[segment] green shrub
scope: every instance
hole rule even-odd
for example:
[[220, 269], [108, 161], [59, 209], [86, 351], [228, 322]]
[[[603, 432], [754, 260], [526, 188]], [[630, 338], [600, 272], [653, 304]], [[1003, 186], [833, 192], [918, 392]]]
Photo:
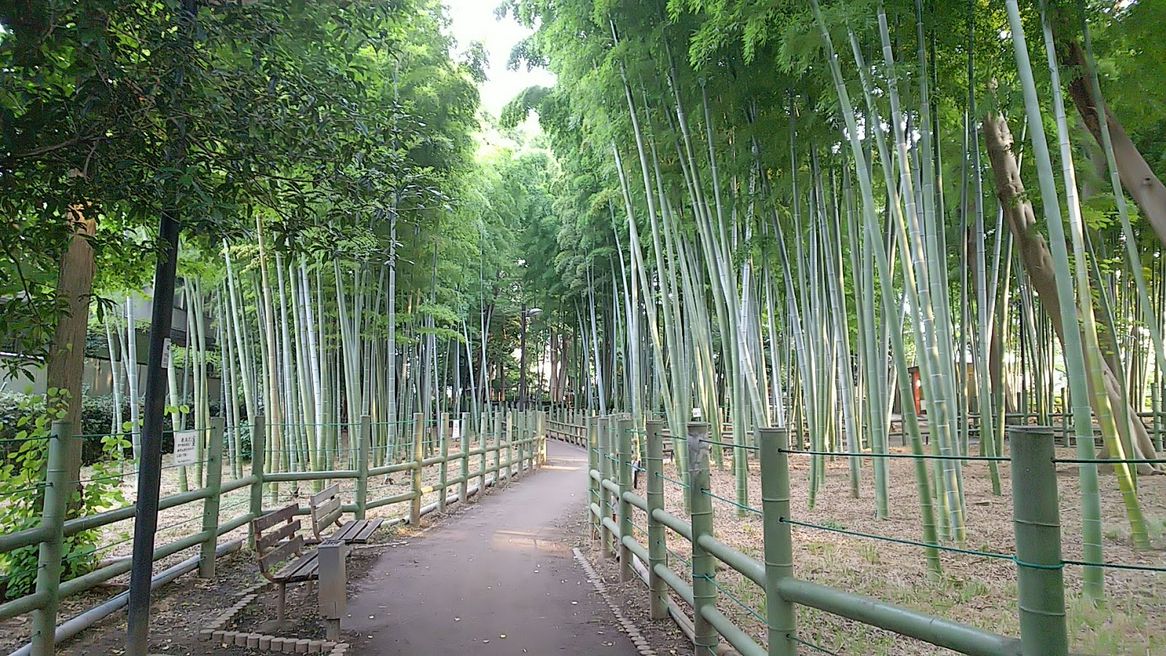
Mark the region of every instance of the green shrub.
[[[64, 416], [67, 408], [67, 394], [51, 389], [44, 397], [21, 395], [6, 395], [2, 405], [4, 440], [7, 448], [0, 466], [0, 532], [7, 534], [38, 526], [42, 516], [50, 430], [53, 421]], [[116, 456], [125, 449], [125, 440], [117, 436], [107, 436], [99, 440], [101, 453], [86, 483], [69, 486], [68, 518], [93, 514], [125, 503], [115, 461]], [[0, 555], [0, 566], [7, 576], [5, 596], [11, 599], [30, 593], [34, 589], [38, 566], [39, 545], [31, 545]], [[64, 580], [92, 571], [97, 561], [96, 554], [99, 530], [81, 531], [65, 540], [62, 559]]]

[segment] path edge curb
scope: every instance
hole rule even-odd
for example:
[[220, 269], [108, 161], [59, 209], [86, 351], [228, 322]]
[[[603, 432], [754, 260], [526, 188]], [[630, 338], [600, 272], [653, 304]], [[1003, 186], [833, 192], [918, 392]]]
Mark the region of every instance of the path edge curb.
[[574, 557], [584, 570], [589, 581], [616, 618], [624, 632], [636, 647], [639, 656], [657, 656], [657, 652], [651, 647], [639, 629], [622, 611], [609, 594], [605, 583], [587, 559], [578, 548], [572, 548]]

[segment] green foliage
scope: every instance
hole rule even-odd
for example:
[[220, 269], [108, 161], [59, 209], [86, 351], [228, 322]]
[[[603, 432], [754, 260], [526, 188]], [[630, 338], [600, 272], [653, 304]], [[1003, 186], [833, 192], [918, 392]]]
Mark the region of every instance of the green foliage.
[[[57, 390], [52, 390], [44, 397], [27, 397], [17, 401], [13, 437], [5, 438], [13, 448], [8, 450], [0, 469], [0, 531], [6, 534], [33, 528], [39, 524], [43, 509], [49, 438], [53, 421], [65, 417], [68, 398]], [[94, 464], [89, 481], [69, 487], [64, 493], [69, 494], [68, 505], [82, 515], [93, 514], [126, 503], [121, 489], [116, 460], [128, 445], [126, 440], [118, 436], [104, 436], [99, 441], [106, 459]], [[15, 598], [33, 591], [38, 568], [38, 544], [14, 550], [0, 556], [0, 566], [7, 576], [5, 593], [8, 598]], [[80, 532], [65, 539], [63, 554], [64, 579], [73, 578], [90, 571], [96, 566], [99, 533], [96, 529]]]

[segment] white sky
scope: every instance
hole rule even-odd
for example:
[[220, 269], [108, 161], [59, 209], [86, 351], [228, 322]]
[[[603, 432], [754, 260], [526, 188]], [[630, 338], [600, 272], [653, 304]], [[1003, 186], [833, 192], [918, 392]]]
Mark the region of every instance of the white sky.
[[555, 78], [550, 72], [544, 69], [511, 71], [506, 69], [506, 64], [513, 46], [531, 33], [510, 17], [501, 21], [495, 20], [494, 11], [500, 0], [444, 0], [452, 20], [452, 34], [457, 41], [459, 53], [474, 41], [481, 41], [489, 54], [488, 80], [480, 87], [482, 107], [497, 117], [504, 105], [525, 88], [536, 85], [552, 86]]

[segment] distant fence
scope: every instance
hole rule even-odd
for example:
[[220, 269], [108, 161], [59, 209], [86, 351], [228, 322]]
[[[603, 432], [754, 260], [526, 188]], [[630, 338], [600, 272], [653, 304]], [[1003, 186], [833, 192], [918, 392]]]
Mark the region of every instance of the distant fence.
[[[230, 551], [217, 542], [220, 537], [247, 526], [251, 520], [263, 514], [265, 485], [270, 492], [268, 498], [275, 502], [279, 483], [312, 481], [318, 487], [329, 481], [350, 481], [352, 502], [341, 505], [342, 511], [362, 519], [369, 510], [408, 502], [408, 514], [396, 520], [416, 525], [422, 515], [466, 498], [490, 485], [518, 477], [546, 462], [546, 418], [543, 412], [503, 411], [484, 416], [476, 429], [466, 413], [462, 413], [457, 453], [449, 453], [454, 431], [446, 413], [434, 422], [418, 412], [410, 421], [373, 423], [367, 415], [349, 426], [349, 458], [330, 458], [347, 466], [342, 469], [324, 469], [303, 460], [296, 471], [273, 471], [264, 464], [274, 452], [265, 443], [264, 417], [255, 417], [248, 426], [252, 441], [251, 473], [224, 482], [223, 454], [226, 428], [222, 419], [213, 419], [197, 464], [206, 468], [206, 476], [198, 476], [196, 489], [163, 497], [159, 505], [161, 512], [199, 503], [203, 504], [192, 516], [158, 531], [181, 529], [183, 536], [155, 547], [155, 561], [198, 546], [200, 576], [213, 577], [216, 552]], [[133, 502], [100, 513], [65, 519], [70, 490], [87, 481], [70, 481], [64, 466], [67, 443], [76, 438], [67, 422], [56, 422], [48, 439], [48, 466], [44, 482], [31, 491], [43, 496], [43, 516], [37, 526], [0, 536], [0, 554], [35, 545], [39, 547], [39, 564], [34, 592], [0, 604], [0, 620], [32, 612], [31, 653], [39, 656], [55, 653], [59, 600], [93, 588], [131, 570], [129, 557], [118, 558], [76, 578], [63, 579], [64, 540], [81, 532], [133, 520], [138, 510]], [[370, 480], [396, 473], [409, 473], [408, 490], [378, 497], [378, 485], [370, 486]], [[404, 439], [387, 443], [382, 453], [372, 453], [373, 429], [385, 430]], [[234, 491], [246, 492], [245, 498], [224, 506], [221, 499]], [[438, 479], [426, 485], [424, 473], [430, 467], [439, 467]], [[437, 492], [438, 499], [428, 507], [422, 506], [424, 496]], [[456, 486], [456, 496], [447, 493]]]
[[[794, 577], [792, 526], [846, 533], [863, 538], [890, 539], [795, 521], [791, 514], [789, 456], [816, 455], [793, 447], [785, 429], [760, 429], [755, 446], [710, 441], [708, 423], [689, 423], [681, 443], [686, 447], [687, 481], [672, 480], [663, 473], [665, 429], [660, 421], [648, 421], [641, 432], [627, 416], [593, 417], [562, 411], [548, 423], [548, 436], [587, 448], [589, 456], [590, 519], [593, 536], [600, 541], [602, 555], [619, 554], [621, 581], [638, 577], [649, 587], [652, 619], [672, 616], [692, 638], [698, 656], [725, 652], [721, 638], [742, 656], [791, 656], [804, 646], [806, 653], [832, 653], [798, 637], [795, 607], [806, 606], [966, 654], [1008, 656], [1067, 656], [1068, 648], [1063, 570], [1066, 565], [1125, 568], [1166, 571], [1161, 568], [1062, 559], [1056, 464], [1082, 461], [1056, 459], [1053, 428], [1036, 426], [1008, 426], [1010, 456], [992, 459], [1011, 462], [1015, 553], [985, 553], [907, 540], [893, 540], [905, 544], [1014, 561], [1016, 567], [1020, 637], [1006, 636]], [[709, 444], [750, 451], [760, 460], [762, 508], [744, 507], [710, 490]], [[764, 646], [717, 608], [721, 599], [740, 602], [716, 583], [717, 560], [760, 588], [765, 597], [764, 611], [752, 613], [768, 628]], [[752, 557], [717, 539], [713, 533], [714, 499], [763, 518], [763, 561]], [[669, 551], [664, 532], [673, 532], [689, 544], [688, 581], [669, 566]], [[683, 488], [690, 514], [686, 521], [664, 508], [664, 483]], [[633, 508], [647, 514], [647, 546], [636, 540], [633, 529]], [[646, 497], [635, 493], [636, 454], [641, 452], [646, 474]], [[881, 457], [873, 453], [836, 453], [842, 457]], [[888, 457], [936, 458], [930, 455], [884, 454]], [[683, 608], [674, 602], [669, 591], [685, 603]]]

